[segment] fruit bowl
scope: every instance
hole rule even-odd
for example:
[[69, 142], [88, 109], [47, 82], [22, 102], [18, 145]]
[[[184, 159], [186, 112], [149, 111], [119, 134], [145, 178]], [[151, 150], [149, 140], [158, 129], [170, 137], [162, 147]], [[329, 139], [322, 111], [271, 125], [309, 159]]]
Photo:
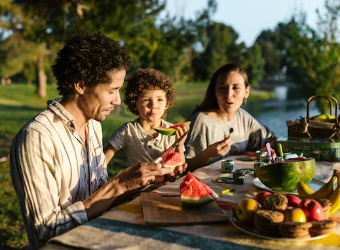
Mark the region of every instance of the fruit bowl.
[[314, 158], [306, 158], [298, 157], [296, 158], [291, 158], [286, 160], [265, 165], [255, 164], [254, 169], [256, 175], [263, 184], [268, 187], [275, 191], [283, 191], [290, 192], [296, 190], [298, 182], [302, 182], [308, 184], [313, 178], [315, 172], [316, 164]]

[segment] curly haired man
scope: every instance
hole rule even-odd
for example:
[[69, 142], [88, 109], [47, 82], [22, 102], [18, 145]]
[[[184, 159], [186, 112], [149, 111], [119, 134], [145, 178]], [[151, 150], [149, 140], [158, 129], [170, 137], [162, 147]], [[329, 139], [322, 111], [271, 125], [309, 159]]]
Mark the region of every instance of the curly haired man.
[[16, 192], [18, 196], [24, 222], [30, 244], [33, 249], [40, 247], [53, 237], [59, 235], [100, 215], [116, 202], [131, 192], [137, 192], [154, 184], [160, 184], [170, 180], [174, 180], [186, 167], [185, 163], [174, 171], [170, 168], [164, 168], [158, 163], [140, 163], [130, 166], [108, 180], [107, 169], [102, 143], [102, 129], [100, 124], [121, 101], [119, 92], [131, 63], [127, 50], [118, 43], [99, 32], [81, 35], [69, 40], [59, 52], [52, 70], [57, 80], [58, 88], [61, 98], [51, 101], [47, 108], [23, 126], [14, 139], [11, 147], [10, 162], [12, 181]]

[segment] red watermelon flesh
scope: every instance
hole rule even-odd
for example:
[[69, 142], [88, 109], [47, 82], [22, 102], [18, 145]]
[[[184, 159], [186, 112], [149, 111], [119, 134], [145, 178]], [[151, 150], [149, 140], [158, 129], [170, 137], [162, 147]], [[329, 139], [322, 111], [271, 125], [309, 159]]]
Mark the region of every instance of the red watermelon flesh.
[[165, 157], [162, 162], [162, 166], [165, 167], [169, 167], [176, 168], [178, 166], [183, 165], [183, 163], [180, 154], [177, 152], [169, 152]]
[[200, 180], [191, 173], [189, 172], [186, 176], [184, 180], [182, 182], [180, 186], [180, 190], [182, 205], [185, 206], [200, 206], [213, 202], [218, 196], [213, 190]]
[[190, 121], [188, 122], [184, 122], [175, 124], [169, 127], [170, 128], [175, 128], [184, 126], [186, 124], [189, 126], [191, 122]]

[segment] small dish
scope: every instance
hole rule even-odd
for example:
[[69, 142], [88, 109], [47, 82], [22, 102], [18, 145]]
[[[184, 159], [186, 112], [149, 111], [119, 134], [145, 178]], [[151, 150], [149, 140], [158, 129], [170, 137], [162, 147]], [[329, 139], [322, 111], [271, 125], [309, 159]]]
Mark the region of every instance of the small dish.
[[[255, 178], [252, 182], [254, 185], [261, 189], [273, 192], [281, 193], [286, 194], [298, 194], [296, 190], [291, 192], [283, 191], [277, 191], [270, 188], [264, 185], [259, 179], [260, 178]], [[326, 183], [322, 181], [317, 179], [312, 179], [312, 180], [308, 185], [315, 191], [316, 191], [322, 187], [322, 186]]]

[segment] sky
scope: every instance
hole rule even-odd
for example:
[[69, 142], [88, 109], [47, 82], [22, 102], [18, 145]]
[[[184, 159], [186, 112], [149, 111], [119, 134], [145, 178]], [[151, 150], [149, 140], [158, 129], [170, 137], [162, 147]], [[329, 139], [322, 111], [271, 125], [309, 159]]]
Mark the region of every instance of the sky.
[[[289, 21], [292, 16], [302, 11], [306, 13], [307, 17], [307, 22], [311, 27], [316, 28], [318, 17], [317, 19], [316, 9], [318, 9], [322, 12], [324, 12], [324, 0], [216, 0], [217, 4], [217, 10], [212, 17], [214, 21], [223, 23], [231, 27], [239, 34], [239, 38], [238, 42], [245, 42], [247, 47], [252, 46], [256, 38], [262, 31], [268, 29], [272, 30], [281, 22], [285, 23]], [[167, 0], [166, 12], [169, 12], [171, 16], [176, 16], [183, 17], [187, 19], [196, 17], [198, 11], [200, 11], [207, 6], [208, 0]]]

